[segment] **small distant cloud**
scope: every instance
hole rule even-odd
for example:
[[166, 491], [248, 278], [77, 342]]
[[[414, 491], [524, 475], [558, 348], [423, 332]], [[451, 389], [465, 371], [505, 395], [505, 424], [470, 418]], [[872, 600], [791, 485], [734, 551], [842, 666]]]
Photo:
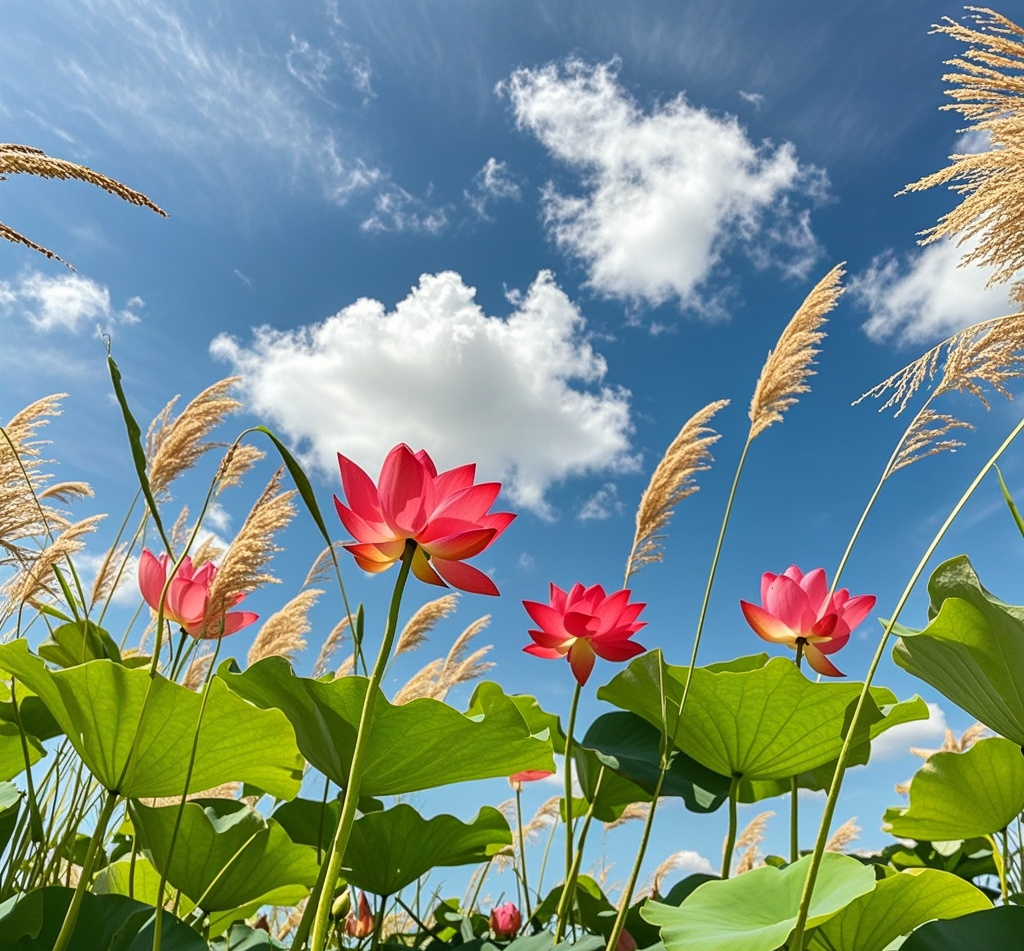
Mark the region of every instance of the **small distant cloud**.
[[518, 561], [518, 565], [521, 570], [530, 571], [536, 567], [536, 561], [533, 556], [526, 552], [522, 552], [519, 556]]
[[207, 511], [205, 519], [218, 533], [225, 532], [230, 528], [231, 520], [231, 516], [223, 506], [219, 503], [214, 503]]
[[236, 268], [233, 271], [234, 275], [245, 285], [251, 289], [254, 285], [254, 280]]
[[937, 703], [928, 703], [929, 718], [897, 725], [883, 733], [871, 744], [871, 759], [892, 758], [907, 755], [912, 747], [935, 747], [940, 746], [946, 734], [947, 724], [944, 712]]
[[436, 235], [442, 232], [449, 224], [445, 207], [434, 207], [424, 200], [414, 196], [399, 186], [391, 184], [380, 190], [375, 199], [373, 213], [361, 222], [361, 229], [370, 232], [409, 232]]
[[328, 77], [328, 71], [332, 62], [330, 57], [324, 50], [311, 46], [307, 41], [297, 38], [293, 33], [290, 38], [291, 46], [285, 57], [286, 66], [290, 74], [309, 90], [322, 97]]
[[867, 270], [852, 277], [847, 284], [851, 297], [869, 311], [869, 317], [862, 327], [872, 341], [880, 343], [892, 340], [899, 344], [923, 344], [932, 343], [980, 321], [1004, 315], [1012, 311], [1006, 287], [997, 285], [987, 289], [986, 284], [995, 268], [972, 265], [960, 266], [961, 257], [972, 249], [970, 242], [958, 247], [954, 241], [942, 240], [901, 258], [890, 250], [874, 258]]
[[739, 90], [738, 93], [742, 99], [759, 110], [765, 101], [764, 94]]
[[342, 63], [353, 87], [362, 94], [364, 105], [374, 98], [376, 94], [372, 87], [373, 72], [370, 59], [364, 49], [356, 44], [346, 41], [340, 41], [339, 48], [342, 58]]
[[62, 330], [78, 333], [85, 327], [96, 327], [105, 332], [117, 325], [137, 323], [140, 319], [138, 312], [144, 303], [140, 297], [132, 296], [122, 310], [112, 306], [109, 287], [75, 273], [50, 276], [38, 271], [31, 271], [23, 274], [14, 281], [0, 281], [0, 316], [10, 318], [22, 318], [37, 330], [46, 333]]
[[518, 201], [521, 199], [521, 187], [515, 177], [510, 174], [506, 163], [490, 157], [474, 177], [471, 188], [464, 191], [464, 198], [481, 220], [489, 220], [487, 206], [496, 201], [507, 199]]
[[616, 515], [621, 514], [624, 508], [623, 504], [617, 495], [617, 486], [613, 483], [607, 483], [584, 502], [576, 517], [581, 521], [596, 520], [606, 520]]

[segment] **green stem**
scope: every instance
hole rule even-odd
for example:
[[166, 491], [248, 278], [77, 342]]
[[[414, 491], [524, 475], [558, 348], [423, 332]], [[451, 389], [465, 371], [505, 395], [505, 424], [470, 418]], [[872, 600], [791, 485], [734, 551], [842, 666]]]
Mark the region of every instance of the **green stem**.
[[78, 883], [52, 951], [64, 951], [72, 937], [83, 899], [91, 881], [96, 855], [105, 835], [107, 825], [119, 798], [117, 793], [108, 790], [93, 833], [88, 845]]
[[571, 867], [566, 879], [556, 912], [557, 928], [555, 940], [556, 945], [564, 939], [565, 925], [571, 905], [571, 899], [575, 894], [575, 887], [582, 861], [586, 840], [596, 807], [602, 782], [605, 775], [605, 769], [602, 764], [580, 833]]
[[[223, 637], [218, 637], [215, 649], [207, 674], [187, 769], [183, 792], [177, 810], [168, 849], [165, 867], [161, 874], [155, 906], [155, 917], [153, 941], [153, 951], [160, 951], [162, 936], [162, 918], [166, 885], [171, 862], [193, 774], [200, 736], [201, 727], [209, 697], [212, 680]], [[185, 636], [184, 631], [181, 638], [183, 643]]]
[[397, 631], [400, 605], [416, 546], [411, 540], [407, 540], [392, 598], [384, 636], [365, 694], [339, 822], [328, 858], [328, 869], [322, 890], [317, 900], [312, 932], [312, 951], [323, 951], [326, 943], [329, 914], [333, 900], [333, 894], [349, 839], [359, 799], [363, 768], [373, 720], [375, 698], [386, 667]]
[[543, 891], [543, 881], [550, 852], [554, 839], [557, 826], [557, 822], [552, 822], [547, 842], [542, 857], [536, 893], [539, 901]]
[[728, 835], [724, 851], [721, 875], [721, 879], [728, 879], [731, 874], [732, 860], [737, 834], [737, 804], [740, 775], [734, 772], [731, 781], [728, 799], [729, 805], [729, 822]]
[[574, 862], [573, 833], [572, 758], [573, 733], [582, 689], [582, 685], [577, 681], [572, 697], [567, 728], [564, 755], [565, 848], [565, 875], [563, 891], [556, 914], [556, 943], [560, 941], [564, 933], [566, 912], [570, 902], [569, 895], [571, 888], [571, 873]]
[[793, 776], [790, 780], [791, 799], [790, 810], [790, 862], [794, 863], [800, 858], [799, 847], [798, 814], [798, 784], [797, 777]]
[[529, 885], [526, 864], [525, 839], [523, 827], [521, 803], [521, 783], [515, 789], [516, 803], [517, 835], [518, 839], [520, 864], [519, 872], [523, 890], [523, 900], [526, 920], [529, 921], [532, 917], [532, 913], [529, 892]]
[[1001, 898], [1004, 905], [1008, 903], [1007, 864], [1009, 855], [1007, 830], [1005, 826], [1001, 832], [1002, 848], [998, 846], [994, 835], [986, 835], [993, 849], [993, 856], [999, 878]]
[[913, 590], [928, 563], [945, 534], [988, 472], [1024, 428], [1024, 418], [1013, 429], [972, 481], [945, 520], [923, 555], [905, 588], [883, 632], [860, 693], [837, 763], [804, 886], [797, 920], [790, 946], [795, 951], [804, 951], [804, 938], [813, 890], [824, 852], [850, 752], [853, 746], [858, 723], [874, 676], [894, 627]]

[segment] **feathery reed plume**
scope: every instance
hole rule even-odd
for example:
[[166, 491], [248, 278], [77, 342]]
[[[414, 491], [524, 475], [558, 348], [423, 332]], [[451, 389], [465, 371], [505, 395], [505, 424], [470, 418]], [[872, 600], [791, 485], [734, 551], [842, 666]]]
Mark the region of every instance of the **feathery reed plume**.
[[490, 616], [486, 615], [473, 622], [460, 634], [444, 659], [436, 659], [430, 662], [416, 674], [396, 694], [392, 702], [398, 704], [422, 697], [443, 700], [451, 689], [460, 684], [470, 682], [495, 666], [492, 662], [483, 662], [483, 658], [492, 648], [492, 644], [469, 653], [470, 642], [489, 625]]
[[22, 562], [24, 557], [31, 557], [18, 543], [50, 532], [51, 527], [66, 528], [68, 523], [61, 513], [40, 501], [51, 476], [39, 470], [49, 462], [41, 458], [41, 447], [49, 443], [36, 438], [38, 430], [61, 413], [60, 401], [67, 394], [54, 394], [31, 403], [11, 418], [0, 435], [0, 543], [3, 547], [0, 557], [0, 565]]
[[439, 677], [444, 667], [444, 659], [437, 658], [432, 660], [413, 675], [395, 694], [391, 702], [396, 705], [404, 704], [414, 699], [425, 697], [435, 698]]
[[77, 499], [93, 497], [94, 493], [88, 483], [77, 481], [66, 481], [68, 482], [57, 483], [45, 488], [37, 494], [39, 499], [55, 499], [63, 504], [67, 504]]
[[349, 625], [349, 619], [346, 617], [333, 627], [324, 642], [315, 662], [311, 675], [313, 679], [318, 679], [326, 675], [328, 663], [342, 640], [343, 636]]
[[636, 515], [636, 531], [626, 566], [625, 578], [627, 584], [630, 577], [645, 565], [663, 560], [663, 553], [661, 543], [675, 507], [680, 501], [698, 490], [693, 478], [696, 473], [707, 469], [711, 460], [710, 447], [721, 437], [706, 425], [716, 413], [728, 405], [729, 400], [720, 400], [709, 404], [692, 416], [684, 425], [653, 472], [651, 479], [641, 498]]
[[[88, 167], [50, 156], [38, 148], [10, 143], [2, 143], [0, 147], [0, 180], [4, 180], [8, 174], [29, 174], [44, 178], [75, 179], [95, 185], [128, 202], [149, 208], [163, 217], [167, 214], [143, 194], [127, 187], [118, 181], [96, 172]], [[0, 223], [0, 237], [39, 252], [70, 267], [67, 262], [50, 250], [36, 243], [5, 224]]]
[[283, 608], [273, 614], [263, 623], [247, 655], [247, 664], [251, 666], [264, 658], [272, 656], [282, 656], [292, 661], [296, 653], [304, 649], [306, 645], [305, 635], [309, 632], [311, 626], [308, 617], [308, 613], [323, 593], [322, 589], [305, 589], [285, 604]]
[[693, 851], [681, 850], [670, 855], [660, 863], [653, 873], [651, 882], [650, 893], [655, 896], [662, 894], [662, 886], [666, 877], [688, 860], [693, 859]]
[[988, 728], [981, 723], [977, 722], [966, 729], [959, 739], [950, 729], [946, 728], [943, 745], [936, 749], [911, 748], [910, 752], [926, 760], [938, 752], [964, 752], [971, 748], [975, 742], [988, 732]]
[[734, 874], [739, 875], [751, 870], [757, 863], [759, 848], [765, 837], [767, 820], [775, 815], [771, 810], [759, 814], [740, 832], [736, 842], [736, 850], [743, 849], [743, 853], [736, 864]]
[[303, 587], [330, 583], [333, 579], [333, 564], [332, 551], [337, 552], [341, 547], [341, 543], [334, 543], [334, 545], [324, 549], [318, 556], [309, 570], [302, 584]]
[[83, 536], [95, 530], [98, 523], [104, 518], [105, 514], [96, 514], [71, 525], [63, 531], [46, 547], [39, 552], [29, 564], [6, 582], [0, 589], [0, 618], [9, 616], [18, 605], [30, 599], [57, 598], [61, 597], [53, 572], [54, 567], [85, 546]]
[[965, 443], [956, 439], [941, 439], [955, 428], [973, 429], [971, 425], [947, 414], [937, 413], [926, 407], [917, 414], [902, 442], [890, 469], [889, 474], [929, 456], [945, 451], [954, 451]]
[[169, 485], [184, 472], [193, 468], [206, 452], [224, 444], [205, 441], [212, 430], [222, 423], [226, 415], [240, 408], [241, 403], [227, 393], [240, 377], [229, 377], [211, 385], [194, 398], [175, 419], [172, 414], [178, 397], [174, 397], [151, 423], [147, 436], [147, 457], [149, 461], [149, 479], [154, 496], [167, 497]]
[[748, 414], [751, 421], [750, 437], [751, 441], [771, 425], [782, 420], [784, 411], [797, 402], [799, 395], [808, 392], [807, 378], [816, 372], [810, 369], [819, 350], [816, 345], [826, 336], [820, 328], [826, 321], [826, 315], [834, 309], [843, 290], [839, 284], [845, 272], [840, 263], [832, 268], [809, 293], [781, 334], [774, 350], [770, 351], [755, 387]]
[[110, 597], [120, 582], [125, 565], [124, 563], [128, 548], [127, 543], [122, 543], [107, 550], [92, 585], [90, 596], [90, 607], [94, 606]]
[[[192, 801], [202, 799], [237, 799], [242, 786], [240, 782], [229, 782], [209, 789], [189, 794], [185, 797], [185, 801]], [[156, 808], [181, 804], [181, 796], [169, 797], [145, 798], [138, 800], [145, 805]]]
[[853, 406], [868, 398], [887, 398], [878, 411], [896, 407], [895, 416], [900, 415], [920, 388], [942, 371], [933, 393], [933, 398], [950, 391], [968, 392], [978, 397], [985, 407], [989, 406], [981, 388], [985, 383], [1007, 398], [1013, 397], [1004, 384], [1010, 379], [1022, 376], [1020, 365], [1024, 355], [1024, 312], [982, 321], [953, 334], [860, 396]]
[[202, 539], [191, 555], [193, 566], [198, 567], [205, 563], [210, 561], [217, 562], [223, 555], [225, 550], [221, 545], [217, 537], [211, 534]]
[[239, 485], [246, 474], [252, 470], [258, 462], [265, 458], [265, 453], [257, 447], [246, 444], [233, 443], [228, 449], [219, 466], [216, 478], [218, 496], [226, 488]]
[[289, 914], [279, 929], [277, 930], [276, 937], [278, 941], [283, 941], [301, 922], [308, 899], [302, 899], [299, 903]]
[[182, 685], [188, 689], [197, 692], [201, 689], [205, 681], [213, 656], [212, 651], [207, 651], [194, 657], [190, 663], [182, 680]]
[[825, 847], [826, 851], [838, 852], [842, 851], [859, 837], [861, 829], [856, 823], [856, 817], [852, 817], [836, 829], [828, 841]]
[[629, 804], [625, 807], [621, 815], [617, 818], [611, 821], [604, 823], [604, 830], [607, 832], [619, 827], [631, 821], [641, 819], [646, 819], [651, 807], [650, 803], [640, 802]]
[[342, 662], [335, 673], [335, 679], [351, 675], [355, 669], [355, 654], [352, 654]]
[[[932, 29], [970, 46], [960, 57], [945, 62], [958, 71], [945, 74], [942, 79], [951, 86], [945, 93], [955, 101], [940, 108], [959, 112], [969, 123], [965, 131], [986, 137], [987, 147], [982, 151], [950, 156], [950, 165], [907, 186], [900, 194], [945, 185], [962, 197], [956, 208], [941, 217], [936, 225], [923, 232], [922, 245], [944, 238], [957, 238], [959, 245], [976, 238], [975, 247], [964, 254], [960, 264], [975, 264], [994, 268], [987, 286], [1010, 282], [1024, 267], [1024, 164], [1021, 160], [1021, 143], [1024, 138], [1024, 88], [1020, 79], [1024, 64], [1024, 28], [988, 8], [968, 7], [973, 13], [974, 28], [946, 17]], [[1024, 282], [1016, 280], [1010, 295], [1019, 304], [1024, 305]]]
[[427, 636], [439, 622], [452, 614], [457, 607], [458, 599], [456, 595], [450, 594], [426, 603], [417, 610], [404, 627], [398, 637], [394, 654], [395, 656], [415, 650], [427, 641]]
[[278, 582], [277, 578], [265, 571], [265, 566], [275, 552], [280, 550], [273, 542], [274, 535], [286, 527], [295, 513], [293, 499], [296, 494], [294, 490], [281, 491], [282, 470], [278, 470], [254, 505], [226, 553], [211, 586], [209, 602], [211, 615], [216, 616], [228, 608], [234, 595], [249, 593], [261, 584]]

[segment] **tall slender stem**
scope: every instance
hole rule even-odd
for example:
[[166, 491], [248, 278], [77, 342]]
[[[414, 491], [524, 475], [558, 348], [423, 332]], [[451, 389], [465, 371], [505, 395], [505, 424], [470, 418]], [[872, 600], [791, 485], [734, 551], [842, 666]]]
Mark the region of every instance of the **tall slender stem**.
[[857, 727], [874, 676], [894, 627], [913, 590], [944, 535], [990, 469], [1024, 428], [1024, 418], [1014, 428], [972, 481], [947, 517], [924, 553], [906, 586], [884, 630], [864, 681], [837, 763], [804, 886], [797, 920], [790, 946], [793, 951], [804, 951], [804, 936], [814, 886], [820, 866]]
[[577, 843], [570, 871], [568, 875], [560, 898], [556, 915], [558, 923], [556, 932], [555, 943], [560, 943], [564, 938], [566, 914], [571, 899], [575, 894], [575, 888], [581, 866], [587, 836], [592, 822], [605, 772], [602, 765], [583, 823]]
[[413, 541], [407, 540], [392, 598], [383, 640], [369, 680], [361, 712], [357, 735], [337, 829], [329, 852], [327, 872], [316, 906], [311, 938], [313, 951], [323, 951], [327, 938], [328, 919], [333, 899], [333, 893], [350, 836], [359, 798], [363, 767], [372, 726], [375, 700], [397, 632], [399, 610], [416, 545]]
[[93, 834], [88, 845], [79, 880], [52, 951], [64, 951], [72, 937], [84, 896], [90, 885], [96, 856], [105, 835], [107, 825], [119, 798], [118, 793], [108, 790], [96, 822]]
[[571, 875], [574, 862], [573, 837], [572, 752], [574, 728], [582, 687], [577, 681], [572, 697], [567, 727], [564, 755], [565, 848], [565, 874], [563, 890], [559, 902], [556, 914], [556, 943], [561, 941], [565, 928], [565, 921], [570, 902], [570, 893], [572, 889]]
[[517, 833], [519, 851], [520, 867], [519, 872], [522, 885], [524, 909], [526, 913], [526, 920], [529, 921], [532, 917], [532, 913], [529, 892], [529, 884], [526, 865], [525, 840], [522, 817], [521, 798], [521, 784], [517, 784], [515, 791], [516, 803]]
[[738, 790], [740, 778], [740, 774], [734, 773], [731, 779], [728, 799], [729, 809], [729, 817], [728, 836], [724, 850], [721, 874], [721, 879], [727, 879], [731, 876], [732, 861], [737, 833], [738, 820], [737, 811]]

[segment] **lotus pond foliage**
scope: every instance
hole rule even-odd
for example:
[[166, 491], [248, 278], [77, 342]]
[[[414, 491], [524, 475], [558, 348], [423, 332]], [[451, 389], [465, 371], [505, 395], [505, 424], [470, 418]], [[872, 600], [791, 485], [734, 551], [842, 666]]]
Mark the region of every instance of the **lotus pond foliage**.
[[[619, 579], [573, 578], [573, 564], [525, 607], [520, 640], [500, 648], [559, 662], [572, 696], [564, 708], [480, 678], [489, 665], [469, 647], [480, 621], [393, 697], [382, 689], [392, 659], [415, 648], [454, 603], [435, 588], [499, 597], [494, 580], [470, 561], [502, 540], [516, 513], [492, 511], [502, 486], [478, 480], [472, 460], [440, 473], [428, 451], [399, 444], [382, 461], [377, 481], [339, 449], [338, 521], [323, 518], [320, 496], [287, 445], [262, 425], [220, 444], [206, 438], [223, 424], [230, 380], [214, 385], [174, 418], [169, 405], [145, 437], [113, 356], [107, 361], [138, 488], [89, 594], [82, 583], [82, 541], [97, 524], [53, 507], [81, 495], [41, 471], [37, 432], [59, 403], [45, 397], [3, 425], [0, 443], [0, 616], [6, 626], [0, 649], [0, 948], [184, 951], [291, 948], [637, 951], [867, 951], [1020, 946], [1024, 894], [1024, 609], [988, 592], [965, 554], [931, 567], [929, 616], [915, 629], [901, 614], [948, 528], [974, 493], [989, 492], [1024, 527], [996, 465], [1024, 426], [1018, 421], [978, 472], [963, 473], [962, 495], [930, 541], [897, 604], [885, 606], [874, 658], [864, 672], [834, 661], [877, 604], [857, 580], [856, 541], [885, 483], [900, 470], [956, 445], [944, 436], [960, 422], [932, 405], [940, 398], [981, 398], [1024, 374], [1024, 318], [1018, 313], [960, 332], [872, 391], [902, 411], [921, 402], [892, 453], [835, 570], [798, 565], [762, 575], [759, 605], [717, 585], [732, 509], [751, 446], [806, 398], [827, 315], [841, 292], [841, 265], [820, 279], [784, 329], [753, 390], [748, 434], [731, 485], [700, 608], [673, 605], [689, 638], [673, 640], [672, 657], [637, 642], [646, 607], [627, 586], [640, 570], [657, 571], [672, 515], [710, 474], [720, 399], [696, 410], [650, 475]], [[874, 683], [891, 660], [979, 720], [966, 737], [932, 753], [882, 820], [895, 840], [876, 854], [849, 851], [853, 830], [833, 822], [847, 769], [870, 763], [873, 743], [890, 729], [929, 716], [926, 703]], [[722, 809], [728, 828], [719, 869], [637, 889], [659, 802], [680, 799], [692, 824]], [[271, 582], [275, 535], [296, 515], [309, 518], [325, 542], [303, 589], [267, 619], [239, 607], [248, 595]], [[419, 791], [493, 778], [508, 779], [515, 798], [503, 808], [480, 802], [471, 818], [424, 814], [402, 798]], [[643, 833], [627, 877], [613, 890], [587, 872], [594, 823], [616, 823], [643, 819]], [[771, 651], [699, 664], [707, 607], [714, 591]], [[221, 493], [254, 483], [269, 457], [279, 465], [226, 550], [217, 551], [204, 525]], [[762, 816], [740, 831], [738, 806], [781, 799], [789, 806], [789, 852], [761, 857], [756, 850]], [[1024, 29], [982, 10], [976, 29], [947, 24], [939, 30], [1024, 62]], [[313, 601], [334, 596], [339, 618], [308, 677], [295, 668]], [[223, 451], [196, 510], [173, 519], [168, 484]], [[962, 90], [1004, 89], [1001, 61], [973, 50], [960, 65]], [[354, 596], [362, 573], [388, 574], [392, 592], [385, 615], [374, 618]], [[962, 106], [992, 140], [1024, 125], [1020, 98], [1002, 103], [997, 117]], [[120, 638], [111, 593], [136, 564], [138, 612]], [[553, 777], [561, 768], [562, 789], [531, 821], [521, 812], [523, 786]], [[827, 794], [814, 840], [800, 838], [800, 789]], [[463, 898], [442, 893], [438, 870], [465, 869], [471, 887]], [[231, 657], [232, 634], [263, 621], [245, 659]], [[489, 875], [510, 869], [512, 892], [482, 900]], [[158, 210], [145, 196], [81, 169], [113, 194]], [[578, 723], [584, 690], [608, 706], [592, 723]], [[464, 710], [446, 701], [453, 685], [476, 684]], [[550, 832], [542, 860], [528, 844], [537, 828]], [[689, 826], [683, 821], [666, 833], [683, 850]], [[344, 640], [351, 650], [340, 667], [329, 659]], [[976, 175], [965, 188], [977, 199], [985, 182]], [[30, 167], [43, 153], [11, 152]]]

